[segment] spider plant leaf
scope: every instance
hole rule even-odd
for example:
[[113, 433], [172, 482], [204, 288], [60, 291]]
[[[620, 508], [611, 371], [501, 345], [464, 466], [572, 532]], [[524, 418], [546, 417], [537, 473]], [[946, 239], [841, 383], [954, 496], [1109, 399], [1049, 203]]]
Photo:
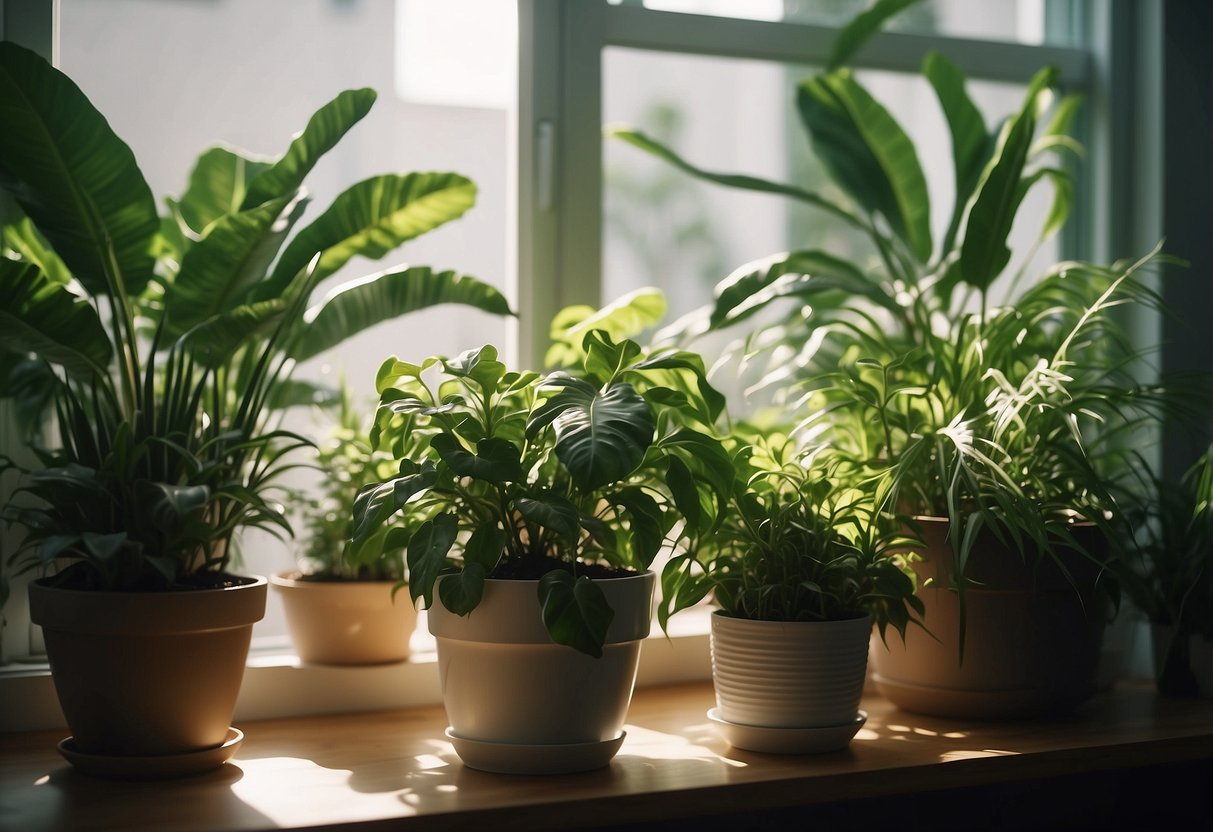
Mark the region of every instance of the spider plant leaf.
[[318, 254], [319, 259], [308, 281], [311, 286], [334, 273], [356, 255], [378, 260], [405, 242], [459, 217], [475, 204], [476, 186], [468, 179], [456, 173], [412, 173], [405, 175], [380, 175], [361, 181], [340, 194], [325, 212], [298, 233], [286, 247], [270, 278], [253, 289], [255, 298], [279, 297], [292, 285]]
[[549, 402], [560, 408], [552, 421], [556, 432], [555, 451], [579, 489], [584, 492], [593, 491], [607, 484], [620, 481], [639, 467], [653, 441], [656, 425], [649, 404], [627, 382], [616, 382], [600, 390], [579, 386], [566, 387]]
[[827, 63], [827, 70], [832, 71], [846, 64], [867, 42], [872, 36], [878, 32], [887, 20], [906, 8], [920, 1], [918, 0], [878, 0], [862, 12], [854, 17], [837, 35]]
[[538, 594], [544, 624], [554, 643], [568, 646], [595, 658], [600, 658], [610, 624], [614, 617], [614, 611], [610, 608], [600, 587], [585, 576], [577, 578], [562, 570], [553, 570], [539, 580]]
[[270, 166], [270, 160], [222, 145], [216, 145], [201, 153], [189, 175], [185, 191], [174, 205], [177, 213], [195, 235], [202, 236], [212, 223], [224, 216], [240, 212], [251, 181]]
[[795, 186], [778, 183], [747, 175], [710, 172], [692, 165], [668, 147], [641, 132], [621, 126], [609, 126], [603, 131], [609, 136], [623, 140], [664, 160], [687, 173], [700, 179], [724, 186], [785, 196], [814, 206], [838, 217], [854, 227], [866, 230], [867, 226], [864, 220], [847, 208], [819, 194]]
[[130, 296], [139, 295], [152, 277], [153, 261], [149, 247], [160, 225], [154, 199], [129, 147], [116, 134], [75, 83], [36, 54], [9, 41], [0, 41], [0, 156], [0, 187], [7, 188], [86, 291], [99, 296], [121, 291]]
[[343, 91], [313, 114], [303, 131], [295, 137], [285, 154], [272, 165], [257, 172], [241, 204], [241, 209], [246, 210], [265, 202], [282, 198], [296, 191], [321, 157], [335, 146], [353, 126], [369, 112], [377, 97], [376, 91], [368, 88]]
[[301, 193], [267, 202], [250, 210], [221, 216], [211, 224], [205, 236], [186, 251], [175, 279], [167, 285], [164, 300], [165, 335], [176, 337], [202, 322], [242, 305], [249, 289], [262, 279], [290, 230], [303, 211], [306, 202]]
[[969, 200], [977, 184], [993, 146], [981, 113], [969, 97], [965, 89], [965, 74], [939, 52], [930, 52], [924, 60], [922, 71], [934, 90], [947, 122], [951, 136], [956, 191], [953, 212], [941, 248], [944, 255], [951, 251]]
[[32, 264], [0, 258], [0, 352], [8, 351], [20, 355], [31, 352], [43, 359], [62, 368], [69, 375], [81, 379], [104, 378], [113, 350], [107, 334], [94, 306], [76, 295], [67, 285], [53, 281]]
[[513, 314], [505, 297], [496, 288], [473, 277], [449, 270], [437, 272], [427, 266], [402, 266], [341, 285], [328, 293], [318, 304], [307, 310], [303, 319], [305, 326], [298, 328], [300, 335], [291, 342], [288, 353], [299, 362], [328, 351], [351, 336], [379, 323], [416, 311], [448, 303], [464, 305], [495, 315]]
[[840, 186], [866, 211], [883, 215], [893, 232], [901, 238], [918, 261], [926, 262], [932, 251], [928, 189], [914, 145], [888, 111], [843, 69], [805, 80], [798, 87], [797, 104], [801, 118], [811, 135], [815, 152]]

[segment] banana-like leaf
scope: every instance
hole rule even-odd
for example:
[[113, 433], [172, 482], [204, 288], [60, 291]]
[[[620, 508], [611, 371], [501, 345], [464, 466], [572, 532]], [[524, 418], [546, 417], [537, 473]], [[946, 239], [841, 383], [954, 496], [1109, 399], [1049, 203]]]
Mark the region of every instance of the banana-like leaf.
[[887, 309], [899, 310], [894, 298], [880, 284], [863, 273], [851, 263], [819, 250], [805, 250], [774, 255], [741, 266], [716, 287], [716, 298], [710, 320], [712, 328], [722, 328], [741, 322], [779, 298], [793, 296], [810, 297], [832, 291], [840, 292], [849, 297], [862, 296]]
[[610, 384], [606, 389], [592, 393], [581, 386], [567, 386], [557, 396], [565, 405], [554, 421], [556, 436], [555, 451], [579, 489], [588, 492], [607, 484], [621, 480], [639, 467], [654, 438], [655, 424], [649, 405], [628, 383]]
[[176, 204], [182, 218], [197, 235], [202, 235], [213, 222], [226, 215], [240, 212], [251, 181], [270, 166], [270, 161], [224, 146], [214, 146], [203, 152], [198, 158], [190, 175], [186, 190]]
[[596, 658], [601, 657], [605, 640], [614, 612], [607, 603], [601, 588], [587, 577], [574, 578], [569, 572], [554, 569], [539, 580], [539, 601], [541, 605], [543, 622], [553, 642], [571, 647]]
[[382, 257], [403, 243], [459, 217], [475, 203], [476, 186], [465, 177], [452, 173], [411, 173], [406, 175], [386, 175], [373, 177], [356, 184], [338, 196], [326, 211], [297, 235], [287, 246], [270, 279], [254, 289], [254, 298], [261, 299], [281, 296], [316, 255], [321, 255], [310, 280], [313, 285], [332, 274], [357, 254], [374, 260]]
[[295, 138], [282, 158], [255, 176], [240, 207], [245, 210], [271, 200], [279, 199], [295, 192], [321, 157], [335, 146], [348, 131], [369, 112], [378, 95], [371, 88], [344, 91], [314, 113], [304, 130]]
[[75, 295], [67, 286], [50, 280], [34, 265], [0, 257], [0, 350], [23, 354], [29, 352], [63, 368], [69, 375], [85, 379], [104, 376], [112, 354], [112, 348], [96, 310], [85, 300]]
[[76, 84], [36, 54], [5, 40], [0, 46], [0, 185], [10, 190], [24, 210], [86, 290], [93, 294], [107, 294], [109, 287], [138, 296], [152, 276], [151, 243], [159, 225], [155, 202], [129, 147], [118, 138]]
[[839, 32], [827, 63], [827, 70], [831, 71], [847, 63], [883, 25], [887, 20], [909, 6], [920, 0], [879, 0], [855, 17]]
[[247, 211], [224, 215], [213, 222], [206, 236], [185, 253], [177, 275], [167, 288], [163, 301], [167, 336], [176, 337], [200, 323], [240, 305], [250, 287], [262, 280], [294, 223], [302, 213], [305, 203], [302, 192], [291, 196], [272, 200]]
[[21, 259], [36, 265], [49, 280], [58, 284], [66, 284], [72, 280], [72, 275], [66, 266], [37, 230], [30, 220], [7, 194], [0, 192], [0, 217], [6, 221], [0, 229], [0, 244], [20, 255]]
[[778, 183], [747, 175], [710, 172], [692, 165], [672, 150], [644, 133], [620, 126], [614, 126], [603, 129], [607, 136], [621, 139], [664, 160], [691, 175], [719, 185], [753, 191], [783, 195], [814, 206], [835, 215], [857, 228], [867, 230], [865, 221], [846, 208], [816, 193], [794, 186]]
[[253, 341], [266, 337], [271, 330], [280, 323], [287, 310], [287, 304], [279, 299], [242, 305], [221, 313], [194, 327], [183, 336], [184, 342], [191, 355], [203, 366], [213, 368], [223, 365], [243, 346]]
[[315, 306], [307, 310], [304, 316], [306, 327], [300, 327], [300, 336], [291, 343], [288, 351], [297, 360], [302, 361], [327, 351], [351, 336], [379, 323], [416, 311], [447, 303], [462, 304], [496, 315], [513, 315], [506, 299], [497, 289], [470, 276], [450, 271], [436, 272], [427, 266], [403, 266], [343, 284], [331, 291]]
[[807, 79], [798, 87], [797, 106], [803, 122], [812, 135], [814, 150], [836, 180], [856, 202], [870, 212], [880, 212], [920, 262], [926, 262], [931, 253], [929, 197], [925, 179], [913, 144], [890, 114], [845, 69]]
[[1006, 243], [1025, 191], [1020, 184], [1033, 140], [1040, 101], [1055, 77], [1056, 69], [1046, 67], [1032, 79], [1024, 106], [1016, 116], [1005, 125], [994, 155], [988, 164], [966, 223], [959, 264], [961, 280], [983, 292], [1005, 268], [1012, 254]]
[[951, 134], [956, 192], [953, 212], [941, 249], [944, 255], [951, 250], [968, 202], [979, 180], [989, 154], [993, 147], [981, 113], [969, 97], [965, 89], [965, 77], [961, 70], [939, 53], [931, 52], [924, 61], [922, 72], [933, 87], [942, 109]]

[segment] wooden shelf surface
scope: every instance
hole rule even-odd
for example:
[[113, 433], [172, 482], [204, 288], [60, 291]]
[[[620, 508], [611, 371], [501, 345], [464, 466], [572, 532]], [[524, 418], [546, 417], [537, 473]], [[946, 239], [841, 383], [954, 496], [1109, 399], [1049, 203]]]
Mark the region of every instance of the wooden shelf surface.
[[734, 750], [719, 738], [704, 712], [714, 704], [710, 683], [637, 690], [629, 716], [626, 742], [608, 769], [558, 777], [497, 776], [464, 767], [443, 735], [446, 720], [440, 707], [360, 714], [260, 721], [241, 724], [247, 738], [234, 761], [213, 772], [184, 779], [139, 783], [95, 779], [73, 771], [55, 750], [62, 731], [0, 735], [0, 829], [27, 832], [100, 829], [211, 830], [260, 830], [280, 828], [531, 829], [640, 824], [671, 818], [706, 817], [747, 807], [780, 808], [971, 787], [1088, 772], [1190, 762], [1206, 764], [1213, 758], [1213, 701], [1161, 699], [1146, 685], [1124, 685], [1096, 697], [1070, 717], [1046, 722], [984, 723], [930, 718], [903, 713], [878, 697], [864, 698], [869, 721], [847, 750], [814, 756], [785, 757]]

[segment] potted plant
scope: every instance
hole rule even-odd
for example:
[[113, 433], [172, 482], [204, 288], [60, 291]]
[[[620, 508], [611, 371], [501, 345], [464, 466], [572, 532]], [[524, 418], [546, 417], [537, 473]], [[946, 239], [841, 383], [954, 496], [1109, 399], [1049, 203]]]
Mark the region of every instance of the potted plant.
[[867, 717], [858, 709], [867, 673], [868, 646], [875, 622], [881, 641], [891, 625], [901, 636], [922, 611], [910, 565], [914, 541], [902, 536], [897, 523], [879, 513], [880, 486], [872, 482], [866, 491], [850, 487], [827, 447], [799, 451], [783, 432], [749, 431], [740, 426], [732, 441], [738, 482], [720, 530], [692, 552], [671, 558], [663, 573], [664, 600], [658, 616], [662, 620], [710, 594], [719, 607], [712, 615], [712, 661], [717, 707], [708, 713], [732, 745], [751, 750], [784, 753], [823, 752], [846, 746]]
[[1134, 469], [1122, 502], [1125, 507], [1116, 537], [1123, 584], [1129, 597], [1151, 622], [1155, 677], [1160, 692], [1171, 695], [1213, 695], [1213, 553], [1213, 447], [1201, 455], [1178, 482], [1169, 482], [1153, 474], [1144, 458]]
[[507, 371], [491, 345], [450, 359], [432, 358], [415, 365], [391, 358], [380, 369], [377, 385], [382, 397], [371, 440], [400, 459], [398, 477], [363, 489], [355, 502], [353, 552], [369, 546], [406, 550], [410, 596], [424, 602], [437, 646], [450, 739], [464, 762], [475, 768], [520, 773], [575, 771], [606, 765], [620, 746], [642, 640], [648, 633], [655, 578], [648, 567], [665, 543], [693, 546], [714, 526], [732, 482], [726, 454], [708, 431], [724, 403], [706, 381], [699, 357], [673, 350], [648, 355], [632, 341], [615, 342], [600, 329], [585, 334], [577, 366], [545, 376]]
[[270, 576], [270, 584], [282, 599], [288, 628], [299, 658], [304, 662], [338, 665], [365, 665], [405, 661], [409, 655], [409, 640], [417, 622], [414, 605], [396, 599], [394, 588], [406, 578], [402, 552], [385, 550], [375, 541], [359, 550], [364, 557], [355, 560], [348, 543], [351, 536], [354, 499], [361, 487], [390, 478], [397, 468], [389, 454], [372, 448], [367, 438], [368, 425], [354, 407], [348, 390], [342, 385], [336, 426], [315, 450], [315, 466], [323, 475], [319, 495], [300, 491], [297, 505], [302, 520], [300, 568]]
[[357, 254], [379, 258], [400, 243], [461, 214], [471, 203], [475, 187], [455, 173], [373, 177], [346, 190], [321, 216], [291, 237], [307, 200], [301, 184], [311, 167], [365, 114], [375, 98], [371, 90], [347, 91], [321, 109], [276, 163], [258, 162], [221, 147], [201, 156], [184, 195], [161, 218], [133, 155], [74, 83], [33, 53], [5, 41], [0, 48], [0, 185], [13, 198], [5, 213], [0, 271], [0, 348], [6, 368], [18, 365], [35, 375], [53, 403], [59, 446], [38, 451], [44, 469], [27, 472], [22, 492], [33, 504], [10, 502], [4, 515], [27, 530], [14, 562], [22, 570], [62, 569], [30, 585], [31, 618], [43, 628], [56, 688], [72, 734], [60, 747], [74, 764], [103, 775], [156, 777], [213, 767], [233, 753], [241, 735], [229, 727], [253, 623], [263, 615], [266, 581], [229, 574], [238, 530], [253, 527], [290, 531], [273, 491], [291, 453], [309, 440], [274, 426], [273, 413], [312, 391], [290, 380], [291, 367], [372, 323], [446, 299], [507, 312], [500, 294], [477, 281], [420, 267], [390, 270], [334, 291], [308, 309], [315, 285]]
[[[618, 129], [614, 134], [712, 182], [784, 195], [822, 210], [852, 230], [864, 256], [847, 259], [815, 248], [774, 255], [741, 267], [717, 287], [713, 305], [670, 330], [685, 337], [762, 318], [765, 327], [744, 343], [749, 358], [764, 351], [775, 359], [766, 381], [804, 414], [803, 426], [850, 458], [859, 477], [889, 474], [897, 512], [912, 516], [928, 545], [918, 569], [929, 630], [872, 653], [879, 688], [902, 708], [954, 715], [1006, 716], [1070, 708], [1093, 693], [1103, 623], [1106, 543], [1097, 530], [1116, 509], [1107, 485], [1125, 457], [1116, 440], [1155, 415], [1161, 391], [1133, 379], [1138, 355], [1109, 312], [1126, 303], [1152, 309], [1155, 299], [1139, 279], [1158, 254], [1109, 266], [1061, 261], [1033, 278], [1030, 255], [1064, 223], [1072, 202], [1071, 175], [1053, 156], [1078, 150], [1068, 131], [1079, 102], [1065, 97], [1050, 112], [1055, 71], [1047, 67], [1030, 80], [1022, 107], [992, 129], [966, 92], [964, 74], [940, 54], [927, 54], [921, 71], [939, 100], [952, 140], [956, 193], [943, 239], [932, 241], [928, 190], [915, 145], [884, 107], [855, 78], [844, 64], [889, 14], [908, 4], [879, 3], [842, 30], [826, 70], [800, 83], [795, 106], [826, 173], [845, 200], [789, 184], [703, 171], [637, 131]], [[1012, 268], [1008, 237], [1028, 190], [1051, 181], [1055, 196], [1036, 243]], [[791, 303], [788, 314], [770, 323], [780, 304]]]

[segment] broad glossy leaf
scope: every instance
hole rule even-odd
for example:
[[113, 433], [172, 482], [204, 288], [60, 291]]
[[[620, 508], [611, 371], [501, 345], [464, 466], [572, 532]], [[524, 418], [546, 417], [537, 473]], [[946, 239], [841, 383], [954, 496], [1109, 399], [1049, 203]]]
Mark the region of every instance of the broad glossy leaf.
[[659, 445], [666, 453], [678, 456], [690, 470], [696, 479], [708, 484], [715, 494], [720, 512], [724, 511], [733, 490], [735, 469], [733, 461], [718, 439], [688, 428], [683, 427], [659, 441]]
[[303, 131], [294, 138], [286, 153], [268, 169], [262, 169], [252, 182], [240, 207], [247, 209], [271, 200], [282, 198], [296, 191], [321, 157], [335, 146], [348, 131], [368, 113], [378, 96], [373, 89], [364, 88], [343, 91], [313, 114]]
[[0, 243], [19, 254], [21, 258], [37, 266], [48, 279], [54, 283], [65, 284], [71, 281], [72, 275], [66, 266], [37, 230], [30, 219], [22, 213], [10, 196], [0, 191], [0, 218], [5, 224], [0, 229]]
[[574, 505], [568, 501], [555, 495], [546, 495], [540, 498], [518, 498], [515, 503], [518, 510], [523, 518], [555, 532], [571, 544], [578, 540], [581, 530], [579, 513]]
[[603, 330], [614, 340], [636, 337], [659, 322], [666, 315], [667, 306], [663, 293], [658, 289], [647, 287], [629, 292], [599, 310], [587, 305], [569, 306], [559, 311], [551, 323], [550, 334], [553, 344], [545, 358], [545, 365], [551, 367], [565, 367], [573, 365], [582, 357], [581, 346], [585, 336], [592, 330]]
[[982, 115], [966, 92], [964, 73], [940, 53], [933, 52], [928, 54], [923, 64], [923, 74], [932, 85], [944, 114], [951, 136], [954, 168], [955, 196], [953, 213], [941, 249], [944, 254], [951, 250], [968, 202], [979, 180], [992, 146]]
[[222, 145], [217, 145], [206, 150], [198, 158], [190, 174], [185, 192], [175, 204], [183, 220], [196, 235], [202, 235], [211, 223], [223, 216], [239, 212], [251, 181], [259, 174], [270, 167], [270, 160]]
[[888, 19], [920, 0], [878, 0], [855, 17], [838, 33], [827, 64], [827, 70], [834, 70], [848, 62], [884, 24]]
[[384, 483], [368, 485], [359, 490], [353, 505], [353, 546], [356, 550], [370, 537], [378, 531], [388, 519], [416, 495], [432, 487], [437, 478], [433, 463], [426, 461], [418, 471], [408, 473]]
[[487, 391], [496, 391], [498, 383], [506, 376], [506, 367], [498, 358], [498, 353], [495, 347], [488, 344], [478, 349], [467, 350], [454, 358], [443, 362], [446, 371], [454, 376], [472, 379]]
[[490, 575], [503, 554], [507, 541], [507, 534], [496, 525], [485, 523], [477, 527], [463, 545], [463, 558], [465, 571], [472, 565], [479, 566], [486, 575]]
[[406, 552], [406, 556], [409, 572], [409, 591], [414, 602], [423, 597], [427, 609], [432, 605], [434, 585], [447, 562], [447, 555], [455, 541], [458, 531], [458, 521], [455, 515], [444, 513], [422, 523], [409, 541]]
[[104, 294], [110, 281], [120, 284], [129, 296], [140, 294], [152, 276], [151, 242], [160, 224], [154, 200], [129, 147], [115, 135], [105, 120], [74, 82], [32, 52], [7, 41], [0, 41], [0, 146], [0, 185], [12, 191], [24, 211], [81, 283], [91, 294]]
[[107, 334], [94, 307], [73, 293], [66, 285], [51, 281], [34, 265], [0, 257], [0, 351], [7, 350], [19, 354], [31, 352], [52, 363], [62, 367], [68, 374], [79, 378], [104, 377], [113, 352]]
[[656, 426], [649, 405], [628, 383], [614, 383], [590, 396], [584, 388], [566, 388], [557, 396], [565, 405], [553, 421], [556, 433], [555, 451], [578, 488], [586, 492], [623, 479], [639, 466], [652, 442]]
[[526, 478], [521, 466], [519, 449], [509, 441], [490, 437], [479, 441], [475, 454], [468, 452], [452, 434], [438, 433], [431, 440], [431, 447], [458, 477], [470, 477], [494, 484], [522, 481]]
[[[698, 396], [697, 400], [688, 395], [686, 403], [674, 408], [683, 411], [683, 415], [694, 414], [707, 423], [714, 422], [724, 410], [727, 403], [724, 395], [711, 385], [701, 356], [692, 352], [679, 350], [660, 351], [633, 365], [627, 372], [641, 374], [652, 380], [656, 378], [661, 380], [660, 371], [671, 371], [676, 379], [679, 374], [692, 376]], [[645, 390], [645, 395], [648, 399], [651, 391]]]
[[443, 576], [438, 584], [439, 594], [442, 605], [448, 610], [457, 615], [466, 615], [478, 606], [483, 596], [486, 570], [480, 563], [466, 563], [459, 572]]
[[614, 611], [610, 608], [600, 587], [585, 576], [577, 578], [562, 570], [554, 570], [540, 578], [538, 590], [544, 624], [554, 643], [565, 645], [596, 658], [600, 658], [610, 624], [614, 617]]
[[305, 206], [305, 199], [300, 194], [271, 201], [245, 212], [225, 215], [215, 220], [206, 236], [186, 251], [176, 277], [167, 288], [164, 300], [167, 334], [172, 337], [178, 336], [200, 323], [242, 305], [249, 289], [264, 278], [281, 245]]
[[1024, 193], [1020, 185], [1035, 130], [1039, 98], [1055, 76], [1055, 70], [1047, 68], [1036, 75], [1029, 86], [1029, 93], [1021, 112], [1005, 125], [996, 150], [985, 172], [966, 223], [960, 258], [960, 275], [965, 283], [984, 291], [1008, 264], [1011, 255], [1007, 240]]
[[599, 384], [605, 384], [615, 380], [622, 371], [629, 366], [640, 356], [642, 351], [639, 345], [627, 338], [616, 344], [608, 334], [600, 330], [593, 330], [586, 334], [582, 343], [582, 350], [585, 355], [584, 366], [585, 372]]
[[841, 70], [805, 80], [798, 88], [797, 105], [802, 119], [811, 134], [814, 150], [840, 186], [867, 211], [880, 213], [920, 262], [926, 262], [931, 253], [929, 197], [925, 179], [913, 144], [887, 110], [853, 79], [848, 71]]
[[647, 568], [661, 548], [667, 530], [660, 506], [653, 497], [641, 488], [636, 486], [631, 486], [607, 495], [606, 499], [613, 505], [623, 509], [631, 538], [633, 564], [642, 568]]
[[436, 272], [427, 266], [400, 267], [341, 285], [328, 293], [321, 301], [306, 312], [300, 337], [293, 341], [289, 353], [299, 362], [327, 351], [351, 336], [379, 323], [416, 311], [448, 303], [465, 305], [496, 315], [513, 315], [504, 296], [494, 287], [470, 276], [451, 271]]
[[459, 217], [475, 203], [476, 187], [469, 179], [455, 173], [413, 173], [406, 175], [382, 175], [359, 182], [338, 196], [329, 208], [312, 223], [301, 230], [287, 246], [269, 281], [255, 290], [258, 298], [279, 296], [286, 290], [316, 255], [321, 254], [311, 281], [315, 284], [332, 274], [356, 255], [378, 260], [405, 242]]
[[716, 173], [707, 171], [692, 165], [668, 147], [640, 132], [623, 127], [607, 127], [605, 132], [608, 136], [621, 139], [664, 160], [691, 175], [719, 185], [786, 196], [822, 209], [844, 220], [857, 228], [866, 229], [866, 223], [845, 207], [816, 193], [794, 186], [772, 182], [748, 175]]
[[666, 484], [677, 508], [689, 529], [700, 530], [701, 510], [698, 490], [690, 470], [680, 458], [672, 456], [668, 459]]

